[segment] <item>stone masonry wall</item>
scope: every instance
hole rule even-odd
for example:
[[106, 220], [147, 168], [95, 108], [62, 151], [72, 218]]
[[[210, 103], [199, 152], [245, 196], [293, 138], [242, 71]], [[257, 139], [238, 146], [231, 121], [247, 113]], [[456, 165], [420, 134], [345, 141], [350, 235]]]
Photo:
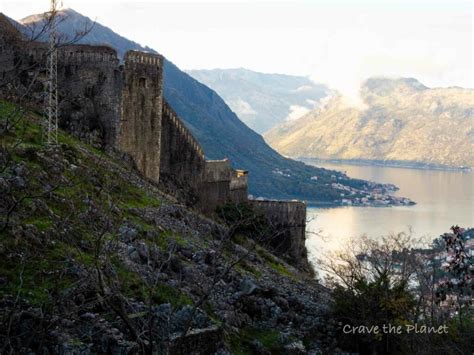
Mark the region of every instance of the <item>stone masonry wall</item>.
[[234, 203], [242, 203], [248, 201], [248, 172], [244, 170], [234, 170], [231, 175], [231, 179], [229, 189], [230, 189], [229, 196], [230, 201]]
[[207, 160], [205, 166], [204, 179], [201, 192], [201, 209], [206, 213], [211, 213], [215, 211], [216, 207], [229, 202], [230, 196], [230, 186], [232, 171], [231, 165], [229, 160], [226, 159], [222, 160]]
[[[117, 55], [115, 50], [107, 46], [67, 45], [58, 48], [59, 119], [59, 125], [85, 141], [105, 147], [112, 147], [116, 141], [118, 122], [120, 111], [122, 76], [118, 63]], [[48, 45], [44, 43], [23, 40], [20, 33], [5, 17], [0, 15], [0, 94], [5, 98], [16, 101], [26, 94], [27, 102], [23, 100], [22, 105], [26, 104], [37, 111], [43, 111], [45, 106], [45, 90], [48, 79], [46, 75], [46, 59], [48, 52]]]
[[306, 203], [299, 201], [281, 201], [259, 200], [251, 200], [249, 201], [256, 211], [262, 213], [276, 231], [276, 234], [270, 242], [270, 244], [277, 254], [287, 256], [290, 262], [301, 269], [305, 270], [309, 269], [305, 244], [306, 212]]
[[163, 107], [162, 122], [160, 172], [161, 180], [171, 182], [175, 185], [192, 189], [194, 194], [198, 191], [202, 183], [205, 163], [205, 158], [203, 149], [170, 106], [164, 100]]
[[[59, 92], [59, 125], [71, 132], [76, 136], [90, 143], [106, 147], [113, 146], [117, 138], [118, 119], [120, 114], [122, 75], [119, 69], [116, 51], [107, 46], [69, 45], [58, 49], [58, 86], [61, 88]], [[39, 74], [35, 85], [32, 94], [40, 110], [44, 108], [44, 93], [48, 78], [46, 76], [46, 58], [48, 50], [47, 44], [31, 42], [25, 48], [26, 55], [23, 60], [25, 65], [30, 68], [37, 66], [36, 70]]]
[[117, 130], [120, 114], [122, 79], [122, 74], [118, 67], [118, 60], [115, 50], [108, 47], [76, 45], [62, 48], [58, 51], [58, 79], [61, 89], [61, 93], [59, 110], [61, 117], [61, 125], [82, 139], [96, 140], [97, 143], [103, 146], [114, 146], [117, 139]]
[[160, 145], [162, 112], [163, 106], [163, 58], [159, 55], [132, 51], [128, 51], [125, 56], [124, 78], [122, 100], [122, 112], [120, 121], [118, 145], [119, 149], [131, 156], [140, 172], [147, 178], [158, 183], [160, 175], [160, 167], [161, 149]]

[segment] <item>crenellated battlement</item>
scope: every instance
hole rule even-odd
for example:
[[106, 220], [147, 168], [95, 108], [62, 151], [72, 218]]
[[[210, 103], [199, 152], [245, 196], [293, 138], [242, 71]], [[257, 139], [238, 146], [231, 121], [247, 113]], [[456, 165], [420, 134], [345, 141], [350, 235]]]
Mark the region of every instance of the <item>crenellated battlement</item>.
[[[68, 45], [58, 48], [58, 62], [62, 64], [81, 63], [88, 62], [93, 63], [108, 62], [114, 65], [118, 65], [119, 62], [116, 51], [110, 47], [106, 46], [75, 45], [74, 45]], [[46, 44], [42, 43], [32, 42], [27, 45], [27, 52], [30, 58], [35, 61], [40, 62], [44, 61], [47, 55], [49, 50]]]
[[298, 200], [250, 200], [250, 202], [256, 205], [264, 207], [269, 209], [276, 210], [281, 210], [281, 211], [285, 210], [290, 211], [290, 213], [301, 211], [306, 211], [306, 203], [302, 201]]
[[163, 58], [161, 55], [153, 53], [132, 50], [126, 52], [124, 59], [126, 63], [134, 63], [146, 65], [160, 66], [161, 67], [163, 63]]
[[108, 62], [118, 64], [119, 61], [117, 56], [117, 52], [113, 49], [109, 47], [105, 46], [95, 46], [77, 45], [72, 46], [61, 47], [58, 51], [58, 60], [63, 60], [66, 62]]
[[188, 144], [192, 147], [200, 159], [205, 160], [205, 156], [203, 148], [201, 146], [184, 124], [181, 121], [176, 113], [166, 101], [164, 101], [163, 106], [163, 113], [168, 117], [175, 128], [184, 138]]

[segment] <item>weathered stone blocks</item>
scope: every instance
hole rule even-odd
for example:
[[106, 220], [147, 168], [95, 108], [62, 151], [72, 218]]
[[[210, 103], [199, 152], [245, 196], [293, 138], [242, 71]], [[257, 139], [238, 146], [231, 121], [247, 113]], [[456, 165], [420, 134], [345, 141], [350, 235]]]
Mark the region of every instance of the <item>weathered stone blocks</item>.
[[161, 142], [161, 124], [163, 104], [163, 60], [162, 56], [149, 53], [130, 51], [125, 54], [125, 63], [122, 96], [122, 106], [118, 142], [119, 149], [131, 156], [140, 172], [146, 177], [158, 183], [160, 176]]

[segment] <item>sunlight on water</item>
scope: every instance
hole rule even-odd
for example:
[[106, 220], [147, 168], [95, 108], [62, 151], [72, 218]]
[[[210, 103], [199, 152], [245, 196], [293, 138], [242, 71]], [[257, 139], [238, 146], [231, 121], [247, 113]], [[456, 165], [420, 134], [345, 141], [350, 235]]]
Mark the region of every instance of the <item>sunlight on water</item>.
[[[411, 229], [415, 236], [435, 237], [449, 230], [450, 226], [457, 224], [464, 227], [474, 227], [474, 173], [468, 172], [427, 170], [335, 164], [317, 164], [329, 169], [344, 171], [351, 177], [386, 183], [393, 183], [400, 188], [396, 195], [408, 197], [418, 203], [414, 206], [408, 207], [403, 206], [386, 208], [380, 207], [344, 207], [325, 209], [308, 207], [308, 217], [310, 221], [307, 226], [308, 235], [306, 244], [312, 260], [323, 255], [327, 252], [337, 250], [351, 237], [357, 237], [365, 234], [372, 238], [391, 233], [407, 232]], [[314, 235], [318, 231], [320, 236]]]

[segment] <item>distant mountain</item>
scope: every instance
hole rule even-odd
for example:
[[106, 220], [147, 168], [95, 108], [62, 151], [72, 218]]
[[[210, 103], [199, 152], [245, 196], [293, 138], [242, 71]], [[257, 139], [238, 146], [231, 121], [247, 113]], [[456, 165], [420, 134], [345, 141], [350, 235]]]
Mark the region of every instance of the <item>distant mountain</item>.
[[[96, 22], [72, 9], [68, 8], [59, 12], [58, 31], [61, 35], [61, 41], [66, 42], [73, 40], [77, 34], [87, 33], [85, 36], [80, 36], [78, 43], [108, 45], [116, 49], [120, 58], [122, 58], [127, 50], [134, 49], [155, 52], [154, 50], [146, 46], [142, 46], [136, 42], [130, 40], [116, 33], [110, 29]], [[27, 29], [22, 32], [29, 38], [34, 38], [39, 37], [39, 40], [46, 40], [48, 35], [42, 31], [44, 18], [44, 14], [34, 14], [24, 18], [19, 22]]]
[[[341, 184], [361, 189], [368, 184], [362, 180], [350, 179], [341, 173], [314, 167], [283, 157], [267, 145], [262, 137], [247, 127], [215, 92], [191, 77], [169, 61], [165, 59], [164, 72], [164, 91], [165, 97], [203, 147], [208, 158], [215, 159], [230, 158], [234, 167], [248, 170], [250, 193], [256, 196], [287, 199], [299, 198], [324, 203], [340, 199], [340, 191], [330, 185], [336, 177]], [[59, 32], [67, 35], [71, 38], [75, 32], [94, 25], [91, 32], [78, 42], [93, 44], [106, 44], [116, 49], [121, 57], [129, 49], [155, 51], [150, 48], [144, 47], [117, 34], [111, 30], [70, 9], [60, 12], [61, 18], [66, 18], [58, 27]], [[34, 15], [21, 20], [22, 24], [32, 27], [42, 21], [41, 15]]]
[[352, 107], [346, 104], [343, 98], [335, 97], [323, 108], [315, 110], [303, 117], [275, 128], [265, 135], [265, 140], [281, 153], [293, 157], [307, 157], [323, 159], [354, 159], [391, 161], [400, 163], [450, 167], [474, 166], [474, 90], [455, 87], [445, 88], [428, 88], [415, 79], [411, 78], [390, 79], [384, 78], [371, 78], [361, 86], [361, 96], [366, 106], [360, 108]]
[[319, 100], [327, 95], [331, 91], [324, 85], [315, 83], [306, 77], [277, 74], [268, 74], [257, 72], [242, 68], [234, 69], [192, 70], [186, 71], [193, 77], [216, 91], [243, 122], [258, 133], [262, 133], [289, 119], [299, 118], [311, 110], [319, 106]]

